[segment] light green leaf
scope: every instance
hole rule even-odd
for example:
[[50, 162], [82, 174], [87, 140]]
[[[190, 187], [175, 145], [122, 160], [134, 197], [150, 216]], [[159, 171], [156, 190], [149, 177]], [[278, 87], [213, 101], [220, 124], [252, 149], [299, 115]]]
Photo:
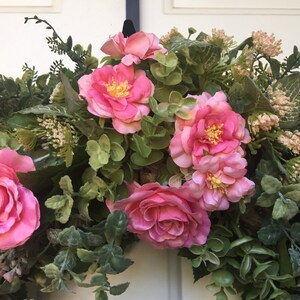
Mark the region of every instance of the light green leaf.
[[110, 156], [113, 161], [120, 161], [125, 157], [126, 153], [123, 147], [119, 144], [115, 142], [112, 142], [111, 145]]
[[66, 176], [61, 177], [60, 181], [59, 182], [60, 187], [63, 191], [65, 195], [66, 194], [72, 195], [74, 191], [73, 188], [72, 183], [70, 177], [66, 175]]
[[275, 203], [273, 208], [272, 215], [273, 219], [280, 219], [289, 220], [295, 216], [298, 212], [299, 211], [297, 203], [293, 201], [288, 199], [284, 199], [278, 198]]
[[272, 194], [276, 193], [281, 189], [282, 185], [282, 183], [276, 178], [272, 176], [268, 175], [264, 175], [261, 181], [261, 185], [264, 191], [268, 194]]
[[63, 275], [62, 274], [59, 269], [54, 263], [50, 263], [41, 268], [44, 272], [47, 278], [53, 279], [55, 278], [59, 278]]
[[300, 202], [300, 190], [293, 190], [295, 191], [291, 191], [284, 194], [284, 196], [287, 200], [288, 199], [292, 200], [296, 202]]
[[56, 210], [63, 208], [68, 200], [64, 195], [56, 195], [49, 198], [45, 201], [45, 206], [48, 208]]

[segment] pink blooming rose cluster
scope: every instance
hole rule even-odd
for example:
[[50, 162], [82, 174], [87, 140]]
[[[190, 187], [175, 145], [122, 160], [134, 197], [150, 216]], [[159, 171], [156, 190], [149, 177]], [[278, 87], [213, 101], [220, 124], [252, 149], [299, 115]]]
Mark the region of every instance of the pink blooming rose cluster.
[[169, 148], [171, 156], [176, 164], [182, 168], [193, 168], [194, 172], [191, 180], [183, 184], [190, 189], [192, 196], [197, 198], [202, 208], [208, 211], [223, 210], [228, 209], [230, 202], [238, 202], [243, 196], [252, 194], [254, 187], [254, 183], [246, 178], [245, 178], [247, 161], [243, 158], [244, 152], [240, 145], [250, 142], [251, 139], [248, 131], [245, 127], [245, 120], [238, 114], [234, 112], [228, 103], [224, 92], [218, 92], [213, 96], [207, 93], [193, 97], [197, 100], [196, 105], [187, 112], [190, 117], [186, 120], [177, 117], [175, 124], [176, 129]]
[[143, 60], [151, 58], [152, 60], [156, 56], [153, 54], [157, 51], [164, 53], [167, 51], [159, 45], [159, 38], [151, 33], [138, 32], [133, 34], [127, 38], [124, 37], [123, 33], [120, 32], [109, 39], [101, 48], [104, 53], [109, 55], [115, 59], [120, 59], [123, 64], [128, 66], [134, 64], [132, 63], [139, 64]]
[[131, 194], [128, 198], [118, 201], [113, 204], [108, 200], [107, 205], [111, 211], [118, 210], [124, 211], [127, 216], [129, 221], [128, 230], [138, 235], [139, 238], [148, 242], [158, 248], [173, 248], [190, 247], [195, 244], [203, 244], [207, 241], [207, 236], [210, 230], [210, 221], [207, 212], [201, 208], [198, 202], [190, 196], [190, 192], [187, 187], [175, 188], [167, 186], [162, 186], [158, 183], [150, 183], [140, 186], [136, 183], [130, 185]]
[[40, 216], [39, 204], [33, 193], [22, 185], [17, 177], [16, 172], [26, 173], [35, 170], [33, 162], [31, 158], [27, 156], [21, 156], [15, 151], [7, 148], [0, 150], [0, 250], [5, 250], [19, 246], [25, 243], [39, 226]]
[[120, 133], [125, 134], [137, 132], [141, 129], [140, 121], [143, 116], [149, 114], [150, 110], [148, 106], [149, 98], [154, 92], [154, 87], [152, 83], [146, 76], [143, 70], [135, 70], [133, 66], [126, 66], [122, 63], [114, 66], [108, 65], [94, 70], [91, 74], [82, 76], [78, 82], [80, 93], [86, 100], [88, 104], [88, 109], [91, 114], [104, 118], [111, 118], [113, 127]]

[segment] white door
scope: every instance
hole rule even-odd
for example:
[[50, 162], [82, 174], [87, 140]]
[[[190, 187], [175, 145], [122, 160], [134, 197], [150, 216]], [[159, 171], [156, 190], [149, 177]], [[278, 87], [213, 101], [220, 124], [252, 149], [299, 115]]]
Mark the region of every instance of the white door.
[[[114, 34], [121, 30], [125, 14], [125, 0], [48, 0], [25, 0], [21, 1], [1, 0], [0, 5], [0, 26], [1, 52], [0, 73], [14, 77], [22, 75], [21, 66], [26, 62], [30, 66], [35, 65], [41, 74], [47, 71], [55, 56], [49, 53], [45, 39], [47, 33], [44, 26], [31, 23], [23, 25], [24, 17], [36, 14], [50, 22], [64, 38], [71, 34], [74, 41], [85, 46], [92, 42], [95, 56], [101, 57], [99, 48], [110, 34]], [[212, 28], [224, 29], [228, 35], [233, 35], [239, 42], [251, 35], [252, 31], [261, 30], [274, 34], [279, 39], [283, 39], [283, 48], [285, 56], [290, 53], [294, 44], [300, 45], [300, 36], [297, 31], [300, 26], [299, 12], [300, 8], [300, 1], [282, 1], [276, 0], [254, 1], [248, 2], [233, 0], [169, 0], [140, 0], [140, 18], [141, 30], [155, 33], [159, 36], [165, 34], [175, 25], [185, 35], [189, 26], [210, 34]], [[156, 250], [143, 243], [139, 243], [127, 254], [136, 262], [125, 273], [111, 279], [114, 283], [121, 283], [127, 281], [131, 283], [126, 293], [118, 298], [113, 296], [109, 299], [135, 300], [139, 299], [148, 300], [204, 300], [215, 299], [204, 287], [210, 283], [210, 279], [206, 278], [194, 284], [190, 265], [187, 261], [176, 257], [176, 251]], [[75, 294], [60, 293], [52, 295], [40, 295], [38, 299], [57, 300], [86, 300], [93, 299], [92, 290], [74, 288]], [[237, 297], [231, 299], [240, 299]]]

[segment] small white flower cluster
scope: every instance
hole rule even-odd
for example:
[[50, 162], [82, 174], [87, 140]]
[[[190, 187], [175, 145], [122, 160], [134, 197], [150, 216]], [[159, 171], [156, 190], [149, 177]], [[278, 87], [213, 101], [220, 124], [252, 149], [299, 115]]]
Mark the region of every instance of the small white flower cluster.
[[58, 118], [54, 116], [46, 116], [48, 117], [38, 118], [37, 121], [38, 121], [40, 126], [47, 130], [46, 131], [42, 137], [47, 141], [42, 145], [42, 147], [48, 149], [50, 144], [54, 149], [58, 149], [64, 147], [67, 141], [67, 137], [71, 132], [72, 138], [73, 136], [75, 141], [76, 140], [75, 133], [76, 133], [75, 128], [71, 124], [66, 121], [62, 121], [58, 120]]
[[175, 27], [174, 27], [165, 35], [161, 36], [160, 41], [160, 42], [162, 45], [166, 45], [171, 39], [173, 37], [177, 35], [180, 35], [177, 28]]
[[258, 132], [263, 131], [267, 132], [269, 131], [274, 127], [279, 127], [279, 118], [277, 115], [269, 113], [264, 112], [249, 118], [249, 124], [252, 132], [255, 134], [260, 133]]
[[269, 97], [270, 101], [271, 104], [280, 117], [283, 117], [293, 111], [294, 106], [293, 102], [291, 102], [289, 97], [288, 97], [284, 91], [279, 88], [276, 88], [275, 91], [271, 85], [267, 89], [267, 93]]
[[295, 154], [300, 154], [300, 133], [297, 129], [293, 132], [289, 131], [285, 131], [278, 137], [278, 141], [290, 150]]
[[267, 33], [260, 30], [252, 33], [253, 44], [256, 50], [260, 53], [262, 53], [270, 57], [275, 57], [282, 53], [281, 47], [282, 41], [280, 40], [276, 41], [275, 38], [274, 34], [268, 35]]
[[234, 37], [226, 35], [224, 30], [222, 29], [214, 29], [216, 28], [212, 29], [212, 33], [211, 37], [210, 35], [207, 36], [206, 41], [210, 43], [215, 44], [221, 48], [225, 49], [226, 50], [230, 48], [231, 46], [235, 45]]

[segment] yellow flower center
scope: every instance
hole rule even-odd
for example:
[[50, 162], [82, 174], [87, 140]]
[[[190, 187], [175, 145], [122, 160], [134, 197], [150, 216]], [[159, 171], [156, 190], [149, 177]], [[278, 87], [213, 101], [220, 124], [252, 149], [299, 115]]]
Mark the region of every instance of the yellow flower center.
[[127, 80], [126, 80], [122, 82], [117, 82], [113, 77], [111, 81], [112, 82], [105, 84], [105, 86], [109, 95], [116, 98], [121, 98], [129, 96], [130, 92], [129, 91], [129, 85]]
[[222, 182], [220, 178], [213, 175], [214, 174], [209, 174], [207, 178], [207, 179], [209, 186], [210, 189], [214, 189], [217, 190], [223, 194], [227, 193], [226, 192], [226, 188], [228, 187], [228, 185]]
[[223, 128], [224, 124], [217, 124], [219, 125], [214, 124], [213, 125], [209, 125], [205, 131], [206, 135], [207, 135], [206, 138], [207, 141], [215, 145], [221, 140], [221, 136], [223, 133]]

